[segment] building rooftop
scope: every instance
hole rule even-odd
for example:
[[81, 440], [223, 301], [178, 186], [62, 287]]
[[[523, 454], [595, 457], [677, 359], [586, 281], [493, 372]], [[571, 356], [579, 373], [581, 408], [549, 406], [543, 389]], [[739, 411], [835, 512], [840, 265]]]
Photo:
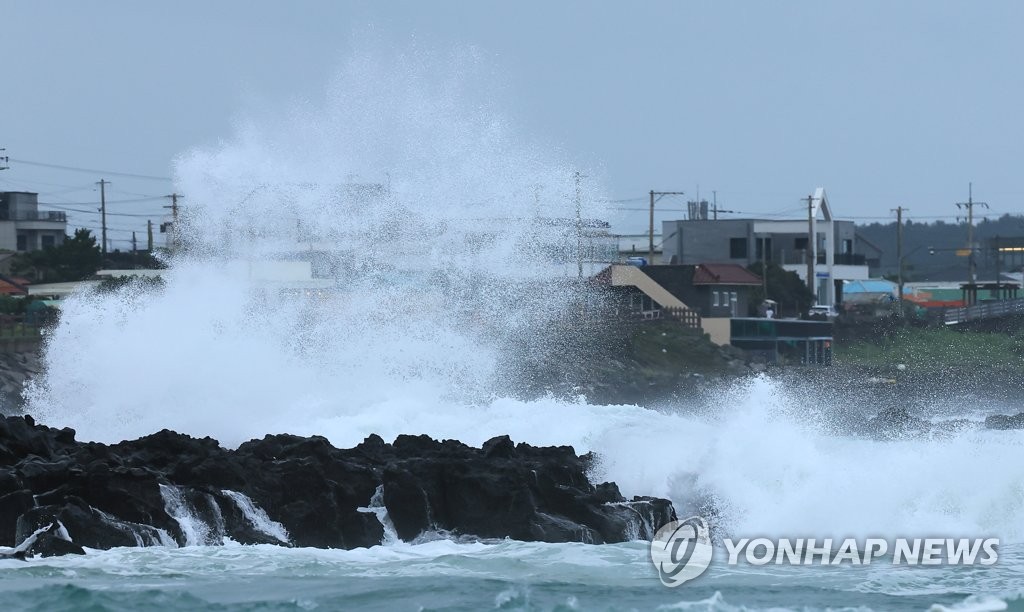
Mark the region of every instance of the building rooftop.
[[698, 264], [695, 269], [692, 284], [697, 285], [761, 285], [762, 281], [761, 277], [751, 272], [739, 264]]

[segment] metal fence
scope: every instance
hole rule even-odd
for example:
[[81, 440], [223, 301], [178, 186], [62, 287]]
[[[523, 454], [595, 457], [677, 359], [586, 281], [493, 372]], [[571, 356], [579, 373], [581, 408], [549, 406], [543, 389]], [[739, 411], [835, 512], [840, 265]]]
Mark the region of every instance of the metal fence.
[[665, 317], [675, 320], [690, 328], [698, 329], [702, 328], [701, 316], [697, 311], [686, 308], [669, 307], [661, 309]]
[[1017, 299], [993, 301], [962, 308], [950, 309], [944, 312], [944, 324], [949, 325], [955, 325], [972, 321], [1020, 314], [1024, 314], [1024, 298]]

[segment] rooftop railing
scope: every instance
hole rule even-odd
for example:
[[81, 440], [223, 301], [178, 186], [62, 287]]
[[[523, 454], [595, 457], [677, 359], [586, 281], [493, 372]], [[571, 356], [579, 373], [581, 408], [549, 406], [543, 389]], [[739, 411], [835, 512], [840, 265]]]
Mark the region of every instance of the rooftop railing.
[[[860, 254], [840, 254], [838, 253], [834, 255], [833, 261], [834, 265], [867, 265], [865, 256]], [[778, 258], [782, 264], [806, 264], [808, 255], [802, 251], [788, 251], [786, 252], [778, 253]], [[822, 252], [817, 253], [816, 262], [823, 265], [826, 263], [826, 254]]]
[[67, 214], [62, 211], [18, 211], [14, 212], [6, 211], [0, 211], [0, 221], [37, 221], [67, 223]]
[[62, 211], [25, 211], [23, 212], [16, 212], [12, 214], [9, 213], [4, 220], [25, 221], [44, 221], [66, 223], [67, 219], [66, 213]]

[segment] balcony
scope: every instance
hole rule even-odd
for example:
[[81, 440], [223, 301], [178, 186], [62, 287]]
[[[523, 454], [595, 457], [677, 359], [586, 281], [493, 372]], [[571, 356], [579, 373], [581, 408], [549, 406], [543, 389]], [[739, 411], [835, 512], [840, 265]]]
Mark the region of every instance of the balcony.
[[13, 214], [0, 214], [0, 220], [9, 221], [37, 221], [61, 223], [67, 223], [67, 216], [65, 212], [57, 211], [26, 211], [22, 212], [17, 212]]
[[[802, 251], [789, 251], [776, 254], [779, 258], [775, 261], [784, 265], [807, 264], [807, 254]], [[834, 255], [834, 265], [849, 265], [860, 266], [867, 265], [866, 256], [859, 254], [840, 254], [838, 253]], [[816, 264], [826, 265], [826, 253], [818, 252]]]

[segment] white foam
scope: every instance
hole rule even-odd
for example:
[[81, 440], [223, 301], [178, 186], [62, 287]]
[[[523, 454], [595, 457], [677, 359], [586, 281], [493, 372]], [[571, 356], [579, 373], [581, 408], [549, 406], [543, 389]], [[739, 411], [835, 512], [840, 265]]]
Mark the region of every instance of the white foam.
[[356, 508], [359, 512], [370, 513], [374, 514], [383, 528], [384, 533], [381, 543], [383, 545], [392, 545], [401, 541], [397, 534], [396, 530], [383, 501], [383, 485], [378, 485], [368, 505], [369, 506]]
[[997, 597], [981, 595], [971, 595], [962, 602], [949, 606], [935, 604], [929, 608], [929, 612], [997, 612], [1009, 609], [1009, 604], [1004, 600]]
[[[220, 543], [223, 532], [223, 522], [219, 528], [208, 524], [200, 518], [181, 490], [176, 486], [160, 484], [160, 491], [165, 503], [165, 510], [179, 525], [185, 540], [185, 546], [202, 546]], [[219, 515], [219, 509], [213, 501], [213, 506]]]
[[239, 492], [223, 489], [222, 493], [232, 499], [239, 508], [246, 519], [254, 528], [262, 533], [270, 536], [285, 544], [289, 543], [290, 539], [286, 529], [281, 523], [271, 520], [264, 510], [253, 502], [249, 497]]

